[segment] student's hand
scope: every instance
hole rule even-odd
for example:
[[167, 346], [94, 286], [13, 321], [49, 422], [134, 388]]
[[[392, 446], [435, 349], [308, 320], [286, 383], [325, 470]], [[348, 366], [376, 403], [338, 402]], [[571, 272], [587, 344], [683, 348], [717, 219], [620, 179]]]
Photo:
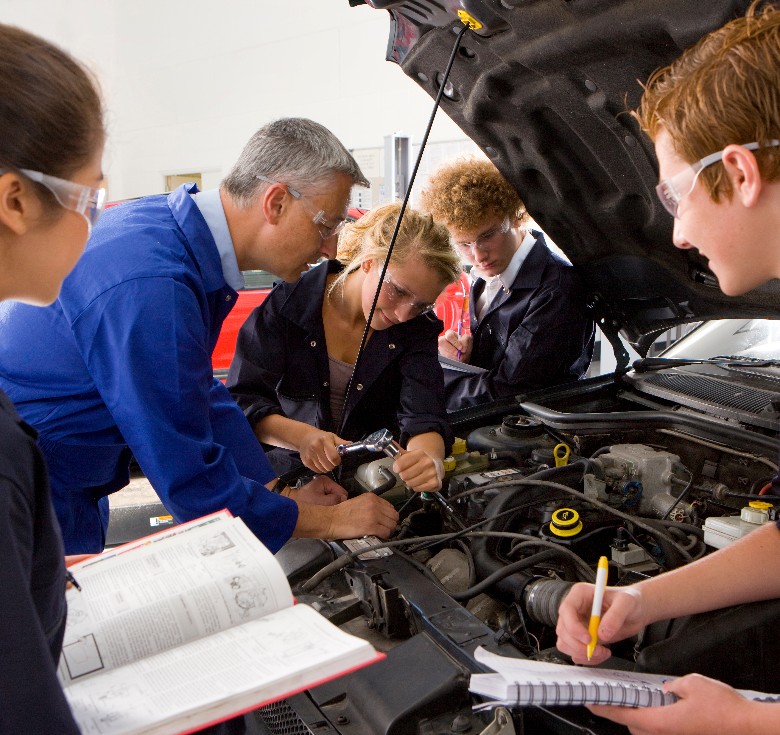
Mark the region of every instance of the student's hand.
[[404, 482], [411, 489], [418, 492], [434, 492], [441, 489], [444, 472], [443, 462], [437, 458], [433, 458], [424, 451], [412, 449], [401, 453], [396, 456], [392, 469]]
[[596, 665], [607, 659], [611, 654], [606, 644], [624, 639], [639, 632], [646, 625], [641, 594], [636, 587], [606, 588], [602, 606], [602, 613], [598, 634], [598, 643], [589, 662], [587, 658], [587, 647], [590, 641], [588, 629], [595, 587], [591, 584], [579, 583], [574, 585], [559, 607], [556, 631], [558, 637], [556, 645], [560, 651], [569, 655], [575, 663]]
[[341, 457], [337, 450], [338, 445], [347, 442], [335, 434], [317, 429], [312, 427], [298, 447], [302, 463], [308, 468], [319, 473], [327, 473], [333, 469], [341, 463]]
[[[679, 701], [672, 705], [644, 708], [592, 705], [588, 707], [593, 713], [627, 726], [634, 735], [700, 735], [704, 733], [717, 733], [739, 735], [746, 732], [769, 735], [777, 731], [777, 717], [780, 713], [780, 705], [775, 704], [752, 702], [744, 698], [735, 690], [723, 683], [694, 673], [668, 683], [663, 687], [680, 697]], [[767, 725], [750, 728], [748, 723], [755, 722], [757, 718], [763, 723], [762, 715], [766, 719]]]
[[320, 475], [308, 483], [298, 488], [292, 488], [287, 496], [297, 501], [313, 505], [326, 506], [337, 505], [347, 499], [347, 492], [344, 488], [328, 477]]
[[[440, 354], [452, 360], [459, 360], [462, 362], [468, 362], [470, 358], [473, 344], [473, 337], [469, 334], [459, 335], [453, 330], [448, 330], [442, 335], [438, 337], [438, 349]], [[457, 355], [460, 350], [460, 356]]]

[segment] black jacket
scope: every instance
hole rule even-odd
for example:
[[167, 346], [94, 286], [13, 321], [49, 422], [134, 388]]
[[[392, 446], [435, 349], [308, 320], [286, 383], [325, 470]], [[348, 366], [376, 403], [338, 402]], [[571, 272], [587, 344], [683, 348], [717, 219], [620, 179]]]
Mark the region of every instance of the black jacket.
[[[277, 414], [333, 432], [348, 440], [357, 440], [378, 429], [389, 428], [403, 446], [414, 435], [429, 432], [441, 434], [448, 450], [452, 442], [452, 433], [446, 417], [442, 368], [437, 359], [437, 337], [443, 323], [424, 316], [374, 332], [366, 344], [344, 410], [344, 428], [340, 433], [331, 416], [329, 387], [330, 373], [322, 316], [322, 306], [327, 274], [341, 271], [343, 265], [337, 261], [328, 261], [307, 272], [295, 284], [277, 283], [267, 299], [251, 313], [239, 332], [236, 351], [226, 383], [252, 425], [268, 415]], [[281, 464], [278, 452], [269, 452], [269, 458], [280, 473], [291, 468]]]
[[78, 731], [56, 675], [66, 617], [64, 556], [61, 536], [52, 505], [44, 460], [35, 442], [35, 432], [21, 420], [6, 396], [0, 390], [0, 607], [3, 613], [0, 628], [0, 735], [50, 733], [78, 735]]
[[445, 369], [447, 406], [450, 411], [495, 399], [577, 380], [586, 374], [592, 356], [595, 330], [594, 323], [588, 312], [585, 294], [575, 270], [549, 250], [541, 233], [533, 232], [536, 241], [521, 267], [510, 289], [498, 292], [480, 321], [473, 310], [486, 281], [477, 278], [472, 288], [470, 302], [470, 320], [474, 346], [468, 363], [485, 368], [485, 373], [465, 373]]

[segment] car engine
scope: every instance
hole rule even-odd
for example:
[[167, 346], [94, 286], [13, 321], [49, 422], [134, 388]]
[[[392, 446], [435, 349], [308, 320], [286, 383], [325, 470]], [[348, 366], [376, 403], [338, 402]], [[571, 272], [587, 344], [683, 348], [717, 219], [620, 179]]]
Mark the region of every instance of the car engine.
[[[297, 596], [346, 629], [367, 638], [389, 657], [383, 662], [265, 709], [267, 732], [299, 732], [270, 727], [281, 708], [307, 732], [378, 733], [529, 732], [625, 732], [579, 708], [473, 711], [474, 699], [468, 692], [468, 673], [481, 670], [472, 655], [477, 644], [505, 655], [567, 661], [554, 647], [558, 605], [575, 581], [593, 581], [599, 556], [609, 558], [609, 585], [624, 585], [683, 566], [773, 520], [780, 499], [771, 491], [778, 450], [777, 434], [761, 425], [762, 404], [755, 409], [757, 418], [725, 419], [715, 397], [707, 412], [692, 410], [646, 386], [646, 375], [635, 372], [621, 378], [606, 376], [453, 414], [458, 439], [447, 462], [442, 493], [426, 497], [410, 493], [391, 472], [392, 458], [367, 454], [343, 481], [355, 491], [378, 492], [400, 508], [401, 524], [389, 543], [369, 538], [341, 543], [296, 539], [278, 554]], [[666, 622], [641, 637], [614, 645], [608, 666], [684, 674], [701, 639], [711, 647], [724, 635], [723, 648], [740, 645], [745, 672], [731, 660], [713, 664], [706, 672], [746, 688], [778, 690], [770, 672], [755, 670], [750, 641], [765, 623], [770, 638], [774, 605], [720, 627], [707, 620]], [[742, 386], [733, 382], [729, 397], [756, 389], [752, 375]], [[667, 380], [681, 378], [690, 367], [664, 370]]]

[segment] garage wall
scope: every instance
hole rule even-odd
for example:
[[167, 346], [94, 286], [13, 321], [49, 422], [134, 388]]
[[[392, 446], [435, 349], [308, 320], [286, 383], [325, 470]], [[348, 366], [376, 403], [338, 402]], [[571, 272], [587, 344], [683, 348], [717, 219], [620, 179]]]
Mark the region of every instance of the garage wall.
[[[280, 116], [308, 116], [330, 127], [349, 148], [381, 147], [386, 134], [400, 131], [409, 134], [417, 144], [424, 131], [433, 101], [394, 65], [384, 60], [389, 28], [389, 15], [366, 7], [349, 8], [348, 0], [227, 0], [219, 4], [209, 0], [150, 0], [85, 2], [81, 0], [0, 0], [0, 18], [60, 43], [90, 65], [101, 79], [108, 101], [110, 138], [105, 163], [111, 198], [120, 199], [163, 191], [167, 174], [202, 172], [204, 187], [215, 186], [234, 161], [245, 141], [262, 123]], [[473, 146], [441, 110], [430, 139], [459, 150]]]

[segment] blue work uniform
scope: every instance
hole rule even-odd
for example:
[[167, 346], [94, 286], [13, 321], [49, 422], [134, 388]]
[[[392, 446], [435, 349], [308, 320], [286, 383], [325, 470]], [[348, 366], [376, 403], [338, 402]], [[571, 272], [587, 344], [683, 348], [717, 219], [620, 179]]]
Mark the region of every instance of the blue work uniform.
[[[440, 320], [422, 316], [373, 332], [364, 348], [344, 408], [344, 416], [339, 426], [330, 412], [330, 370], [322, 314], [322, 308], [328, 275], [340, 272], [344, 266], [339, 261], [328, 261], [305, 273], [296, 284], [278, 283], [265, 301], [252, 312], [240, 330], [235, 354], [226, 383], [252, 425], [270, 415], [278, 414], [337, 434], [345, 439], [356, 440], [380, 428], [390, 429], [403, 446], [411, 436], [429, 432], [440, 433], [447, 449], [452, 444], [452, 431], [448, 422], [444, 402], [442, 370], [437, 358], [437, 336], [443, 327]], [[300, 467], [299, 463], [286, 460], [288, 450], [275, 450], [269, 454], [278, 471], [283, 472]]]
[[486, 308], [481, 319], [476, 316], [475, 308], [486, 282], [480, 277], [473, 283], [469, 305], [473, 345], [468, 363], [485, 369], [482, 373], [469, 373], [445, 369], [447, 409], [451, 411], [501, 398], [577, 380], [584, 376], [589, 366], [594, 346], [595, 325], [588, 311], [585, 293], [575, 269], [549, 250], [541, 233], [532, 231], [535, 241], [510, 287], [501, 289]]
[[262, 486], [276, 476], [243, 414], [223, 385], [212, 376], [211, 355], [223, 321], [235, 303], [237, 292], [226, 283], [214, 237], [191, 195], [198, 190], [190, 183], [165, 196], [152, 196], [109, 209], [98, 223], [81, 260], [64, 283], [59, 300], [44, 309], [13, 303], [0, 304], [0, 382], [24, 419], [40, 432], [40, 445], [50, 469], [52, 496], [68, 553], [97, 552], [103, 548], [108, 519], [107, 495], [128, 484], [131, 452], [168, 510], [180, 522], [228, 507], [274, 552], [290, 537], [298, 518], [296, 502], [272, 493]]
[[0, 735], [19, 735], [23, 733], [56, 733], [60, 735], [78, 735], [78, 730], [56, 675], [66, 621], [65, 572], [62, 542], [50, 498], [45, 463], [35, 441], [35, 432], [22, 421], [5, 395], [0, 392], [0, 606], [3, 612], [0, 627]]

